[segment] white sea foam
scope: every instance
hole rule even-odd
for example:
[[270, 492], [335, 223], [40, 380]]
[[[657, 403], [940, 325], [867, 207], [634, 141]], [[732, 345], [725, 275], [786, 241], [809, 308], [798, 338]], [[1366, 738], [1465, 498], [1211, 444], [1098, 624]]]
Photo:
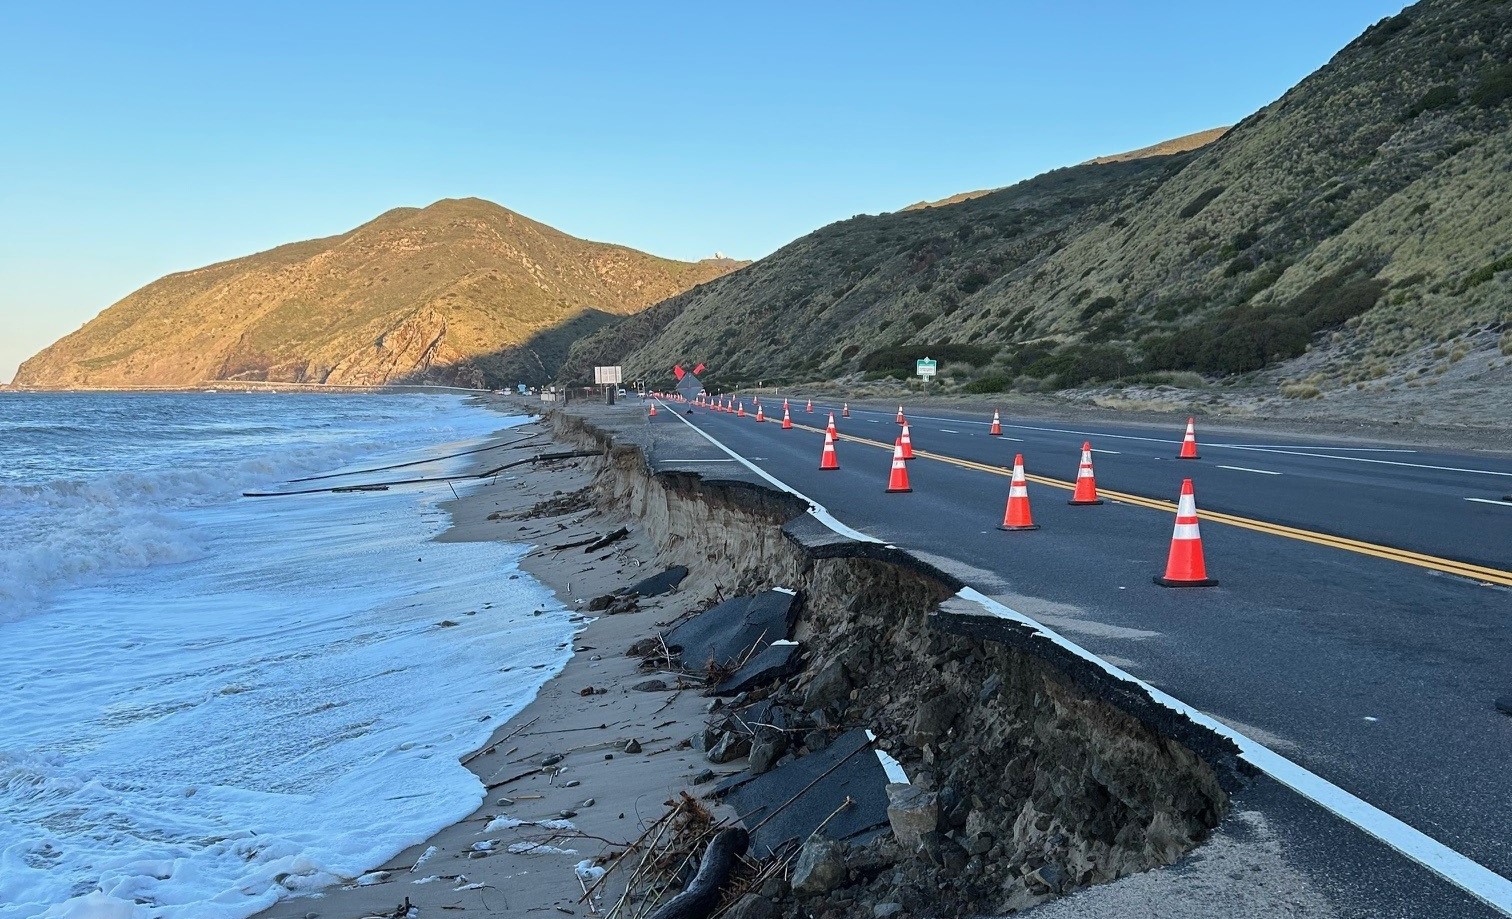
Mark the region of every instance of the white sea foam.
[[[64, 919], [240, 919], [285, 896], [353, 879], [475, 809], [484, 791], [458, 759], [479, 745], [565, 662], [570, 615], [539, 584], [516, 573], [520, 546], [429, 542], [448, 521], [434, 501], [451, 491], [405, 490], [258, 500], [234, 497], [242, 490], [346, 461], [375, 466], [380, 444], [396, 461], [454, 451], [503, 424], [502, 417], [451, 398], [357, 399], [318, 404], [280, 429], [296, 401], [268, 400], [266, 415], [238, 420], [235, 434], [195, 451], [192, 407], [174, 406], [179, 439], [168, 462], [73, 460], [69, 475], [0, 483], [0, 522], [51, 522], [21, 541], [0, 542], [0, 673], [0, 917]], [[240, 441], [252, 429], [263, 451]]]

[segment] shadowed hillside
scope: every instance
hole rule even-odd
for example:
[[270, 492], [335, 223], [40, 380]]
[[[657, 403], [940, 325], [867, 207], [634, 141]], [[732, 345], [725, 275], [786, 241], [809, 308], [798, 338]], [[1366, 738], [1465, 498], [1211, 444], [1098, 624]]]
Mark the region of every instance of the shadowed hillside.
[[572, 339], [601, 327], [609, 317], [632, 312], [738, 267], [728, 260], [680, 263], [619, 246], [583, 241], [481, 199], [447, 199], [422, 209], [398, 208], [340, 236], [287, 245], [255, 255], [168, 276], [140, 289], [20, 366], [16, 385], [59, 388], [135, 385], [193, 385], [205, 380], [254, 380], [372, 385], [393, 382], [440, 382], [477, 386], [551, 380]]
[[663, 373], [675, 361], [706, 361], [712, 386], [742, 381], [904, 377], [924, 353], [940, 359], [946, 390], [1052, 389], [1138, 375], [1192, 371], [1232, 379], [1260, 370], [1293, 377], [1298, 398], [1346, 385], [1366, 392], [1392, 385], [1427, 385], [1441, 367], [1470, 355], [1481, 368], [1504, 366], [1512, 275], [1512, 4], [1495, 0], [1428, 0], [1372, 27], [1303, 82], [1205, 147], [1172, 155], [1096, 162], [1063, 169], [961, 203], [841, 221], [798, 240], [752, 266], [669, 300], [578, 343], [563, 369], [566, 376], [611, 355], [636, 376]]

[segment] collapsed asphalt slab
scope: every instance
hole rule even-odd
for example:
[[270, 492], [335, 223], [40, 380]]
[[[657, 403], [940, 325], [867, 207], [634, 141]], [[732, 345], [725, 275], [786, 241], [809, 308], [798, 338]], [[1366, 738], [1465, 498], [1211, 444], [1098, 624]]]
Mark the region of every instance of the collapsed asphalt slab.
[[793, 591], [774, 589], [751, 596], [738, 597], [720, 604], [681, 623], [667, 633], [664, 639], [669, 648], [679, 653], [682, 664], [691, 669], [701, 669], [711, 664], [725, 668], [743, 664], [759, 649], [769, 646], [772, 642], [789, 638], [798, 613], [798, 598]]
[[823, 749], [780, 764], [775, 770], [759, 775], [744, 773], [726, 780], [714, 792], [740, 814], [750, 833], [752, 851], [764, 857], [784, 847], [799, 844], [816, 832], [833, 840], [865, 841], [887, 826], [887, 777], [864, 729], [857, 728], [840, 735]]

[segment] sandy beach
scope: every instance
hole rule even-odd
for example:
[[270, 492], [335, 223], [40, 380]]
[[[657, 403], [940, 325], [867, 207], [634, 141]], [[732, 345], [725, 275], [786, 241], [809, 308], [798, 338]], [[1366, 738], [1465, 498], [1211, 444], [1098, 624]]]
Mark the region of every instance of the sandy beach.
[[[609, 873], [588, 899], [576, 868], [581, 862], [603, 862], [639, 838], [709, 763], [685, 742], [708, 704], [697, 692], [681, 690], [677, 675], [645, 671], [625, 650], [659, 626], [704, 605], [713, 588], [694, 572], [673, 594], [642, 600], [634, 612], [585, 615], [570, 662], [517, 717], [500, 726], [486, 745], [464, 762], [488, 791], [475, 813], [349, 884], [286, 900], [259, 915], [272, 918], [391, 916], [439, 915], [444, 911], [472, 915], [604, 915], [625, 893], [626, 864]], [[565, 606], [585, 611], [593, 600], [662, 570], [646, 535], [631, 521], [594, 508], [587, 495], [597, 460], [573, 459], [522, 467], [449, 503], [455, 525], [439, 539], [452, 541], [501, 540], [534, 545], [521, 567], [555, 592]], [[522, 439], [534, 429], [541, 439], [529, 439], [529, 454], [562, 451], [539, 424], [511, 430], [509, 440]], [[550, 548], [608, 534], [626, 525], [630, 534], [600, 551]], [[632, 686], [659, 678], [669, 689], [637, 692]]]

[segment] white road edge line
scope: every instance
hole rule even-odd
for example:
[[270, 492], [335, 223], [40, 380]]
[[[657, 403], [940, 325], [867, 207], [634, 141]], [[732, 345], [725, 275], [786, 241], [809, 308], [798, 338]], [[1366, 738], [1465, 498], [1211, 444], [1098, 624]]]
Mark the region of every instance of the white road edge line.
[[[1434, 839], [1191, 706], [1120, 669], [1040, 623], [966, 586], [957, 595], [980, 606], [986, 615], [1015, 621], [1115, 677], [1139, 687], [1153, 700], [1234, 742], [1245, 760], [1283, 784], [1503, 914], [1512, 918], [1512, 882]], [[841, 523], [822, 505], [758, 467], [678, 413], [674, 415], [722, 451], [777, 488], [809, 503], [811, 515], [840, 535], [868, 543], [882, 542]]]
[[1490, 504], [1503, 506], [1512, 507], [1512, 501], [1468, 497], [1464, 499], [1473, 502]]
[[1225, 465], [1217, 465], [1217, 468], [1271, 475], [1282, 475], [1283, 473], [1274, 471], [1255, 469], [1256, 468]]

